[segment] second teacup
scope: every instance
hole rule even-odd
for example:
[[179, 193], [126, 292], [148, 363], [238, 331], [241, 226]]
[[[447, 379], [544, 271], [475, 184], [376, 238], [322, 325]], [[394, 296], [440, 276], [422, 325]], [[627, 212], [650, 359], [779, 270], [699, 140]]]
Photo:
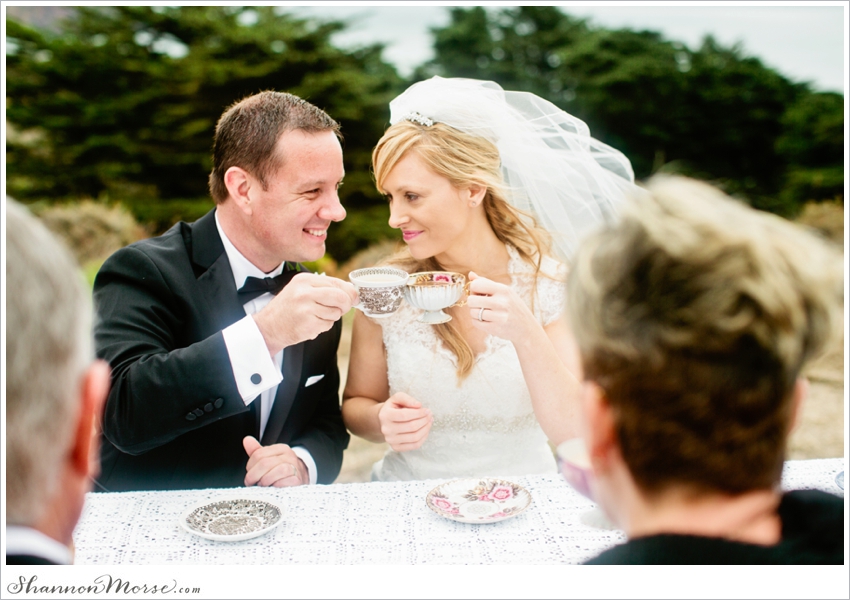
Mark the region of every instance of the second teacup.
[[442, 310], [446, 308], [466, 303], [458, 303], [466, 288], [466, 279], [463, 274], [451, 272], [432, 271], [415, 273], [411, 275], [404, 289], [405, 299], [413, 306], [426, 312], [417, 319], [421, 322], [434, 325], [450, 321], [453, 317]]
[[349, 275], [349, 280], [358, 289], [359, 301], [355, 306], [368, 316], [378, 318], [389, 316], [399, 308], [403, 299], [403, 289], [408, 279], [408, 273], [400, 269], [389, 267], [371, 267], [352, 271]]

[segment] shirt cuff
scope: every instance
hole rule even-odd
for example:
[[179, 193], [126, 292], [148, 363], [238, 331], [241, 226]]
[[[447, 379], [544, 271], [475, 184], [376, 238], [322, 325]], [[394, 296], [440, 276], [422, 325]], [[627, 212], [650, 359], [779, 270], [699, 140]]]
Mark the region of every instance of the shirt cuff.
[[246, 406], [263, 392], [279, 384], [283, 378], [280, 370], [276, 368], [264, 339], [252, 316], [247, 316], [221, 331], [224, 339], [238, 391]]
[[307, 449], [303, 447], [291, 447], [292, 451], [296, 454], [296, 456], [302, 460], [306, 466], [309, 474], [309, 484], [314, 486], [317, 482], [317, 467], [312, 457]]

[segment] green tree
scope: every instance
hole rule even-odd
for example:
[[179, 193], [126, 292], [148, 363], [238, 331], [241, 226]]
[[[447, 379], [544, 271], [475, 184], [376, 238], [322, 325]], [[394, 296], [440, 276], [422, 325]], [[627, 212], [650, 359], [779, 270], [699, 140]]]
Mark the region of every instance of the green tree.
[[346, 52], [331, 45], [331, 35], [345, 28], [342, 23], [298, 19], [275, 7], [163, 7], [123, 6], [79, 8], [52, 33], [31, 28], [7, 18], [7, 120], [12, 131], [7, 140], [8, 191], [21, 199], [107, 198], [127, 202], [141, 219], [155, 222], [160, 229], [191, 210], [184, 199], [206, 198], [212, 138], [216, 121], [228, 104], [266, 88], [291, 92], [326, 110], [343, 125], [346, 177], [340, 196], [350, 212], [386, 204], [375, 190], [370, 173], [371, 148], [386, 128], [389, 102], [403, 86], [395, 69], [383, 60], [380, 43]]
[[827, 93], [807, 94], [788, 109], [783, 118], [783, 132], [777, 141], [777, 151], [789, 166], [786, 172], [783, 193], [785, 201], [796, 206], [811, 200], [829, 200], [843, 196], [844, 178], [844, 97], [838, 93]]
[[451, 23], [435, 30], [435, 58], [415, 72], [416, 80], [437, 75], [493, 79], [505, 88], [536, 93], [587, 122], [594, 136], [623, 151], [630, 158], [639, 179], [661, 170], [680, 172], [713, 181], [757, 206], [788, 214], [795, 209], [779, 191], [786, 182], [790, 155], [779, 151], [777, 144], [790, 123], [785, 111], [812, 94], [806, 85], [793, 83], [736, 47], [726, 48], [707, 36], [700, 48], [692, 50], [655, 32], [596, 28], [553, 7], [529, 6], [490, 10], [479, 7], [451, 9]]
[[433, 29], [435, 58], [419, 68], [413, 78], [419, 80], [435, 75], [458, 77], [480, 78], [485, 74], [507, 89], [528, 91], [552, 100], [569, 101], [574, 98], [574, 87], [578, 81], [571, 77], [559, 77], [568, 71], [559, 68], [563, 59], [558, 55], [558, 49], [578, 43], [588, 35], [589, 30], [585, 22], [567, 16], [554, 6], [512, 8], [494, 12], [481, 7], [450, 9], [451, 22], [446, 27]]

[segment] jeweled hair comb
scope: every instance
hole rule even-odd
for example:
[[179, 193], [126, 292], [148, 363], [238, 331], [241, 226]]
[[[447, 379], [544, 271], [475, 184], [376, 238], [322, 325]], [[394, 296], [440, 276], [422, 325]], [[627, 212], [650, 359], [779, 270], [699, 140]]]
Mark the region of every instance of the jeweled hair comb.
[[434, 123], [434, 121], [428, 118], [417, 112], [412, 112], [405, 115], [402, 119], [409, 121], [428, 127], [432, 126]]

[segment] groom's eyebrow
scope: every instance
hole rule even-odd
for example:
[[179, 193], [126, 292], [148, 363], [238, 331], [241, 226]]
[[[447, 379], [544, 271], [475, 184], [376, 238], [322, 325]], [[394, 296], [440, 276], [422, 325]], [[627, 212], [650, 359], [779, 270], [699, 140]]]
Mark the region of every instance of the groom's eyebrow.
[[[311, 180], [303, 181], [298, 184], [298, 187], [302, 188], [307, 188], [320, 187], [327, 184], [331, 183], [331, 181], [326, 179], [319, 179], [315, 180]], [[338, 180], [333, 182], [334, 185], [341, 183], [344, 179], [344, 175]]]

